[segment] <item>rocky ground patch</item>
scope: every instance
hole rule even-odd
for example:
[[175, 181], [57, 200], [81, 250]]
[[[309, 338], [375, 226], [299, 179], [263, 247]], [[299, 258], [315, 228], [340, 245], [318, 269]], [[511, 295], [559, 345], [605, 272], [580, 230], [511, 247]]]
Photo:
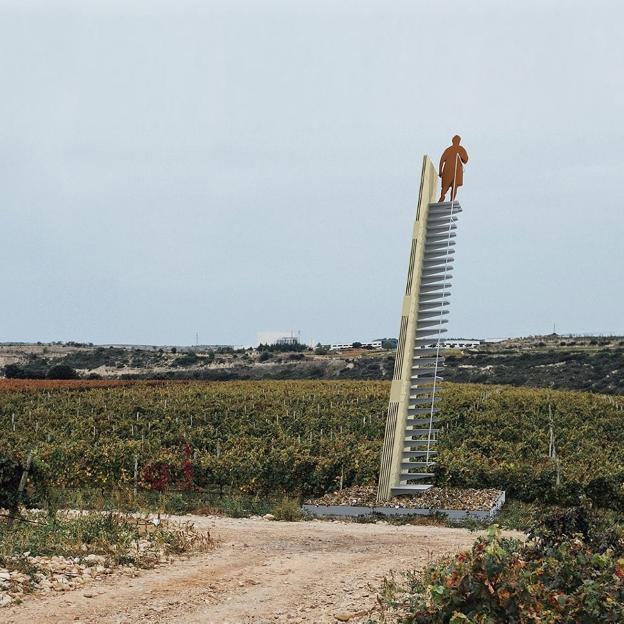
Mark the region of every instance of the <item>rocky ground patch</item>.
[[327, 494], [319, 498], [307, 500], [305, 504], [377, 507], [419, 508], [437, 510], [463, 510], [467, 511], [488, 510], [497, 502], [503, 492], [496, 489], [481, 489], [433, 487], [425, 492], [417, 496], [400, 496], [378, 503], [376, 499], [377, 493], [375, 486], [356, 486]]
[[197, 531], [193, 525], [148, 520], [120, 514], [92, 513], [49, 518], [35, 512], [17, 517], [10, 525], [6, 517], [0, 518], [0, 607], [22, 602], [28, 595], [61, 592], [88, 586], [112, 575], [136, 576], [141, 569], [167, 565], [180, 555], [209, 550], [213, 546], [208, 531]]

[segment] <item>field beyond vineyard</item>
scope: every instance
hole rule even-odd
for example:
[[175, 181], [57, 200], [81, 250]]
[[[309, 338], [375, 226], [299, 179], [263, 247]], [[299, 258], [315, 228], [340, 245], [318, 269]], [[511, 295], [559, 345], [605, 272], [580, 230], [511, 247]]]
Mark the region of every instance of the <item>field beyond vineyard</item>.
[[[232, 489], [261, 496], [283, 493], [310, 496], [357, 484], [372, 484], [376, 479], [390, 383], [381, 381], [285, 381], [209, 383], [49, 382], [0, 382], [0, 454], [22, 458], [34, 450], [37, 467], [56, 489], [144, 490], [196, 492]], [[600, 506], [624, 508], [624, 399], [576, 392], [474, 385], [446, 384], [442, 394], [443, 428], [437, 478], [438, 484], [505, 488], [510, 496], [524, 500], [569, 504], [585, 493]]]

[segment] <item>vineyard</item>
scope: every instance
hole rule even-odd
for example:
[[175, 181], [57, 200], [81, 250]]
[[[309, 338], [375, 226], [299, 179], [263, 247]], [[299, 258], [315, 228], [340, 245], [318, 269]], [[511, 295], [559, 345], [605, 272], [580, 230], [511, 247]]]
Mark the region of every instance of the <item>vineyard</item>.
[[[55, 489], [98, 488], [105, 491], [117, 489], [215, 491], [231, 488], [257, 495], [281, 493], [319, 495], [342, 487], [376, 482], [389, 388], [387, 381], [283, 381], [208, 383], [12, 382], [0, 383], [0, 454], [22, 459], [33, 450], [36, 465]], [[624, 399], [582, 393], [489, 386], [446, 384], [442, 400], [443, 423], [437, 478], [439, 484], [505, 488], [510, 496], [525, 500], [569, 504], [585, 493], [601, 506], [624, 507]]]

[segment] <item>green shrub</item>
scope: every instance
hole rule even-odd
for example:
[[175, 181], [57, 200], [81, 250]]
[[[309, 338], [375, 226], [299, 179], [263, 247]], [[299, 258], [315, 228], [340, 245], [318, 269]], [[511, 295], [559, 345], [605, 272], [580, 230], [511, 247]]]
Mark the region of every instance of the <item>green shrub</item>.
[[249, 507], [242, 497], [233, 496], [224, 498], [219, 507], [222, 512], [227, 516], [235, 518], [248, 518], [252, 513]]
[[502, 537], [497, 525], [490, 528], [486, 537], [478, 538], [470, 552], [460, 553], [428, 568], [423, 575], [407, 574], [407, 585], [403, 587], [387, 581], [384, 591], [386, 603], [404, 624], [516, 624], [555, 623], [568, 624], [624, 621], [624, 534], [621, 529], [604, 527], [594, 521], [586, 508], [576, 508], [548, 516], [531, 533], [531, 538], [526, 542]]
[[79, 376], [76, 370], [69, 366], [65, 364], [58, 364], [50, 368], [47, 374], [47, 379], [58, 380], [65, 380], [78, 379]]
[[8, 457], [0, 455], [0, 508], [4, 508], [12, 510], [16, 509], [18, 501], [18, 489], [23, 470], [19, 463]]
[[[143, 519], [116, 513], [103, 513], [97, 512], [78, 515], [61, 514], [57, 517], [45, 519], [39, 514], [31, 513], [11, 526], [0, 522], [0, 567], [15, 567], [25, 552], [34, 557], [43, 556], [83, 557], [87, 554], [103, 555], [112, 563], [123, 564], [132, 563], [149, 567], [158, 560], [160, 553], [178, 553], [194, 549], [206, 549], [211, 545], [209, 534], [195, 530], [191, 525], [176, 525], [163, 523], [157, 527]], [[149, 542], [146, 549], [138, 549], [139, 542]]]
[[298, 499], [287, 497], [285, 497], [271, 509], [271, 513], [275, 518], [275, 520], [282, 521], [287, 521], [294, 522], [303, 519], [303, 513]]

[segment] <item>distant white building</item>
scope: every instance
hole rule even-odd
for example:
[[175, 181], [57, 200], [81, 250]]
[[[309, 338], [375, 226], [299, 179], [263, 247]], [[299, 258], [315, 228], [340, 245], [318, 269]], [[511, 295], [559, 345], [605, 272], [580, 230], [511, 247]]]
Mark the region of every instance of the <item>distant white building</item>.
[[[378, 339], [368, 342], [360, 342], [362, 348], [382, 349], [382, 339]], [[353, 343], [338, 343], [336, 344], [332, 344], [330, 347], [331, 350], [337, 350], [335, 351], [345, 350], [353, 348]]]
[[336, 344], [331, 344], [330, 346], [330, 350], [344, 350], [353, 348], [351, 343], [338, 343]]
[[300, 343], [298, 331], [296, 334], [293, 330], [288, 331], [268, 331], [258, 332], [257, 337], [257, 346], [262, 344], [267, 345], [296, 345]]
[[454, 348], [458, 349], [467, 348], [477, 347], [481, 344], [480, 340], [454, 339], [448, 339], [441, 342], [441, 346], [445, 348]]

